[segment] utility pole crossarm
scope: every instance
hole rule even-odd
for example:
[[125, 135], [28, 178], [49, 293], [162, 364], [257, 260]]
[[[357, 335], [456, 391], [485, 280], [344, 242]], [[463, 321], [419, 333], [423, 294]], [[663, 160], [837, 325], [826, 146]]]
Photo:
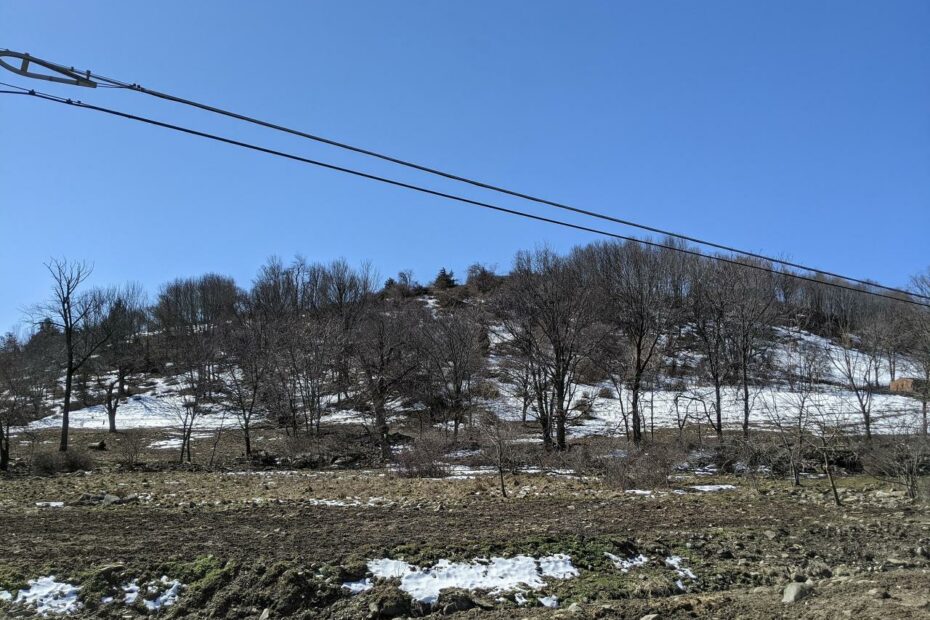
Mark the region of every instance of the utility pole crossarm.
[[[93, 88], [97, 88], [97, 83], [90, 79], [90, 70], [83, 75], [72, 68], [68, 68], [54, 63], [33, 57], [27, 54], [5, 49], [0, 51], [0, 66], [10, 71], [26, 77], [71, 85]], [[37, 73], [29, 70], [30, 64], [41, 66], [65, 77], [43, 73]], [[4, 58], [13, 58], [20, 59], [22, 64], [18, 67], [5, 61]]]

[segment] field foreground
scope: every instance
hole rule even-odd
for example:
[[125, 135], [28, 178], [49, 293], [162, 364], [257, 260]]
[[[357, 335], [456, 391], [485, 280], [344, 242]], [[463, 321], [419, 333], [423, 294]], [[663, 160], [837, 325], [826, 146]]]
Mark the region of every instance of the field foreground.
[[[840, 478], [844, 507], [834, 507], [824, 479], [808, 479], [799, 489], [779, 481], [684, 473], [661, 490], [623, 491], [596, 479], [549, 471], [505, 475], [508, 498], [502, 498], [497, 477], [480, 469], [440, 479], [402, 478], [387, 470], [243, 470], [209, 471], [163, 466], [128, 472], [111, 464], [86, 473], [0, 478], [0, 616], [26, 617], [39, 612], [69, 611], [72, 617], [132, 618], [153, 615], [180, 618], [377, 618], [443, 615], [465, 618], [641, 618], [655, 613], [661, 618], [930, 618], [930, 515], [923, 504], [912, 503], [887, 485], [862, 477]], [[55, 575], [57, 594], [16, 602], [19, 591], [39, 592], [28, 581]], [[802, 596], [794, 603], [782, 603], [783, 593], [792, 581]]]

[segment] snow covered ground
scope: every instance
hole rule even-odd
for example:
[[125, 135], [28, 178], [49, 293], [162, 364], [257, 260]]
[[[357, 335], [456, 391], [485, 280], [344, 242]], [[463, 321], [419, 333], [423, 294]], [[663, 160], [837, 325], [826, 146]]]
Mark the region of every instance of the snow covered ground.
[[[855, 393], [843, 388], [844, 349], [829, 340], [806, 332], [779, 328], [775, 330], [778, 343], [769, 353], [782, 373], [787, 373], [797, 359], [797, 350], [812, 346], [823, 354], [821, 382], [805, 402], [806, 410], [803, 423], [811, 427], [819, 424], [862, 428], [862, 415]], [[675, 428], [684, 424], [708, 424], [713, 412], [713, 389], [692, 382], [678, 389], [656, 389], [641, 393], [641, 410], [648, 428]], [[625, 434], [624, 418], [631, 408], [631, 394], [626, 389], [618, 399], [612, 385], [603, 383], [598, 385], [576, 385], [574, 405], [583, 397], [591, 403], [590, 413], [582, 416], [573, 411], [568, 431], [571, 438], [590, 436], [621, 436]], [[184, 414], [184, 400], [164, 378], [150, 381], [148, 390], [133, 396], [121, 403], [117, 415], [117, 428], [180, 428]], [[778, 378], [786, 375], [777, 373], [772, 383], [752, 390], [751, 424], [758, 427], [772, 427], [779, 423], [796, 423], [802, 396]], [[899, 394], [877, 393], [872, 396], [873, 433], [900, 430], [903, 425], [914, 427], [920, 419], [920, 402]], [[493, 380], [501, 396], [480, 403], [503, 419], [517, 422], [522, 416], [522, 404], [510, 385]], [[101, 430], [109, 428], [104, 406], [93, 406], [70, 412], [70, 428]], [[890, 380], [890, 362], [884, 358], [869, 361], [865, 355], [855, 352], [848, 360], [858, 373], [868, 373], [886, 386]], [[323, 417], [323, 424], [371, 424], [370, 416], [358, 410], [335, 408], [337, 397], [329, 396], [323, 400], [331, 408]], [[733, 429], [742, 425], [743, 407], [737, 388], [728, 387], [723, 390], [723, 425]], [[194, 429], [202, 432], [235, 427], [237, 418], [230, 412], [215, 411], [198, 415]], [[490, 369], [499, 369], [502, 361], [494, 348], [507, 340], [499, 326], [489, 334], [494, 347], [488, 361]], [[28, 424], [29, 431], [61, 427], [61, 416], [57, 413]], [[405, 411], [398, 399], [389, 403], [389, 420], [392, 425], [402, 422]], [[915, 371], [905, 358], [896, 361], [898, 377]], [[176, 448], [177, 441], [168, 439], [153, 448]], [[691, 364], [701, 360], [697, 352], [684, 352]], [[598, 397], [604, 388], [616, 397]], [[536, 441], [531, 436], [523, 441]]]
[[[184, 402], [182, 397], [174, 394], [141, 394], [130, 397], [118, 407], [116, 420], [118, 429], [146, 428], [181, 428], [184, 415]], [[71, 429], [83, 429], [104, 430], [108, 429], [108, 418], [105, 408], [101, 405], [70, 411], [69, 416], [69, 424]], [[235, 416], [212, 413], [205, 413], [197, 416], [194, 429], [205, 430], [235, 425]], [[61, 427], [61, 414], [57, 413], [28, 424], [30, 430]]]

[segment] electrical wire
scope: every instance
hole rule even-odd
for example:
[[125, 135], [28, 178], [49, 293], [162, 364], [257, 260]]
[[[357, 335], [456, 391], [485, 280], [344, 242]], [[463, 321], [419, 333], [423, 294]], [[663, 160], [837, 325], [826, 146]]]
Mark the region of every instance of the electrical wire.
[[[744, 262], [718, 255], [708, 254], [695, 250], [646, 240], [505, 207], [353, 169], [190, 128], [83, 102], [13, 85], [19, 91], [0, 91], [0, 94], [17, 94], [103, 113], [251, 150], [268, 154], [382, 183], [503, 213], [621, 240], [673, 251], [693, 256], [787, 277], [927, 308], [930, 304], [919, 302], [905, 292], [908, 297], [897, 297], [836, 282], [827, 281], [750, 262]], [[1, 82], [0, 85], [13, 86]]]
[[[105, 82], [107, 87], [130, 90], [253, 124], [392, 163], [398, 165], [476, 187], [559, 209], [682, 240], [687, 242], [757, 259], [823, 276], [832, 277], [898, 294], [921, 298], [930, 301], [930, 297], [863, 279], [852, 277], [786, 260], [780, 259], [656, 227], [547, 199], [463, 176], [372, 150], [288, 127], [210, 105], [144, 87], [136, 83], [130, 83], [91, 72], [85, 72], [90, 78]], [[65, 65], [57, 65], [64, 69]]]

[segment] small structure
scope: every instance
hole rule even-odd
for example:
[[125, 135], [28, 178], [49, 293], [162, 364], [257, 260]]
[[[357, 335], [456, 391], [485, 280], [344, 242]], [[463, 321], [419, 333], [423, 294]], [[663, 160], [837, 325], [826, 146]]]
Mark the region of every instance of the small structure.
[[890, 389], [893, 392], [910, 394], [914, 394], [920, 392], [924, 392], [927, 388], [927, 384], [925, 380], [917, 378], [900, 378], [891, 382]]

